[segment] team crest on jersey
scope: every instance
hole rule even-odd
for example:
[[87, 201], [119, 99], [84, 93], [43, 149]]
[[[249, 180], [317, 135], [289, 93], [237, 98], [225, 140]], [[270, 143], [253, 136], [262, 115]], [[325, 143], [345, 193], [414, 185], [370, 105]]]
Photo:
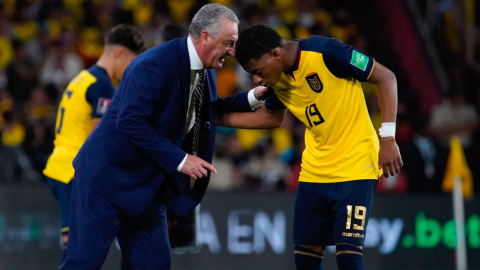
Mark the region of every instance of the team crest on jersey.
[[323, 89], [323, 84], [320, 79], [317, 73], [315, 72], [313, 72], [306, 75], [306, 79], [309, 85], [313, 91], [317, 93], [321, 93]]
[[97, 106], [97, 111], [96, 109], [97, 114], [104, 115], [106, 111], [109, 106], [111, 99], [100, 97]]

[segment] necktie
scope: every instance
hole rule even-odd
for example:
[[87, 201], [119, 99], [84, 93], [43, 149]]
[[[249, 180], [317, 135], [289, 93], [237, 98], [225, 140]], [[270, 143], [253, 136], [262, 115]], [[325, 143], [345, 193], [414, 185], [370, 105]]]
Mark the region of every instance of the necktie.
[[193, 102], [194, 108], [195, 122], [193, 128], [193, 145], [192, 154], [197, 155], [199, 139], [200, 130], [201, 114], [201, 107], [204, 89], [205, 81], [205, 70], [201, 70], [198, 72], [199, 76], [198, 82], [193, 93]]
[[[197, 155], [199, 140], [200, 131], [201, 115], [201, 107], [204, 89], [205, 81], [205, 70], [201, 70], [198, 72], [199, 76], [198, 82], [193, 93], [193, 104], [194, 108], [195, 122], [193, 128], [193, 133], [192, 154]], [[190, 179], [190, 188], [192, 189], [196, 180]]]

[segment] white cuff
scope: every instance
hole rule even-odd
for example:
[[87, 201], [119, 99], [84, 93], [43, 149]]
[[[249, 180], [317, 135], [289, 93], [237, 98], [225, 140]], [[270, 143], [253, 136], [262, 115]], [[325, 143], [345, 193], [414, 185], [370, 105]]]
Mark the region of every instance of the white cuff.
[[248, 96], [248, 101], [252, 110], [254, 110], [260, 108], [264, 103], [264, 101], [260, 101], [255, 98], [254, 93], [254, 89], [253, 89], [249, 91]]
[[382, 125], [383, 126], [379, 129], [381, 138], [382, 137], [395, 137], [396, 129], [396, 123], [394, 122], [383, 122]]
[[184, 158], [180, 164], [178, 165], [176, 170], [179, 172], [181, 172], [181, 170], [183, 167], [186, 161], [188, 154], [186, 154]]

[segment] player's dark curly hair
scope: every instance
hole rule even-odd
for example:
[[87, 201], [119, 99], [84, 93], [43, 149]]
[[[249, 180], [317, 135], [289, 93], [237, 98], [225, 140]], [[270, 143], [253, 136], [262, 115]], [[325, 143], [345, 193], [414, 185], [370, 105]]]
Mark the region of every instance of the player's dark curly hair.
[[105, 38], [105, 45], [119, 45], [123, 46], [127, 48], [133, 52], [138, 54], [142, 53], [146, 50], [146, 46], [145, 41], [141, 34], [139, 29], [134, 26], [123, 24], [119, 24], [112, 28]]
[[245, 29], [240, 33], [239, 38], [236, 45], [235, 57], [238, 63], [243, 66], [252, 59], [258, 60], [263, 55], [270, 52], [273, 49], [282, 46], [282, 39], [278, 33], [273, 29], [267, 26], [261, 25], [254, 25]]

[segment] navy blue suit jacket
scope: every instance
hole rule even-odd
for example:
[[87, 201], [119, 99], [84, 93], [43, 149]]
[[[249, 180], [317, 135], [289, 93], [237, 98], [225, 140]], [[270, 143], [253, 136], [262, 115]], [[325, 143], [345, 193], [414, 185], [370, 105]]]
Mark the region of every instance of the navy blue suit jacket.
[[[131, 215], [140, 215], [156, 195], [178, 215], [184, 215], [190, 212], [201, 200], [208, 184], [210, 173], [205, 177], [196, 181], [194, 188], [190, 190], [189, 177], [175, 170], [187, 153], [181, 149], [184, 137], [190, 87], [191, 70], [186, 38], [176, 39], [150, 49], [133, 60], [126, 70], [110, 106], [99, 124], [87, 139], [74, 160], [75, 176], [73, 181], [85, 181], [91, 188], [120, 209]], [[217, 97], [216, 80], [216, 70], [206, 70], [207, 80], [202, 111], [201, 133], [198, 153], [199, 157], [211, 164], [215, 138], [215, 116], [216, 112], [241, 111], [246, 112], [251, 111], [246, 92], [224, 99]]]

